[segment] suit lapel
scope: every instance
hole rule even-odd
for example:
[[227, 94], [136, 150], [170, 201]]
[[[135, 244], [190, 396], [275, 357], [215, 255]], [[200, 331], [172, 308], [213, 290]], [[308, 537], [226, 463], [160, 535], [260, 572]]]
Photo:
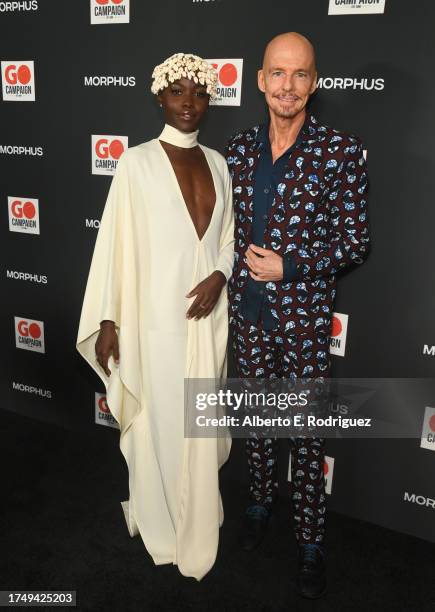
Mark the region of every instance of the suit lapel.
[[297, 148], [290, 153], [287, 160], [281, 182], [280, 182], [272, 204], [272, 215], [274, 209], [280, 206], [283, 214], [290, 214], [288, 204], [303, 193], [301, 186], [302, 182], [306, 177], [306, 169], [310, 164], [313, 153], [313, 149], [318, 141], [316, 120], [311, 114], [305, 128], [305, 133]]
[[255, 138], [259, 128], [254, 128], [245, 140], [237, 148], [236, 154], [240, 162], [237, 168], [237, 173], [233, 182], [233, 186], [238, 189], [240, 202], [239, 207], [244, 202], [244, 208], [242, 214], [245, 238], [247, 242], [251, 241], [253, 214], [253, 201], [255, 172], [258, 164], [261, 150], [261, 145]]
[[[304, 136], [297, 148], [289, 156], [285, 166], [284, 175], [274, 195], [268, 226], [270, 230], [274, 223], [273, 217], [278, 207], [284, 217], [292, 215], [292, 202], [296, 202], [303, 191], [300, 186], [306, 177], [306, 169], [313, 154], [313, 150], [320, 138], [316, 119], [310, 114]], [[237, 172], [234, 178], [233, 185], [239, 199], [239, 210], [242, 216], [239, 222], [243, 227], [243, 233], [248, 244], [251, 240], [253, 216], [255, 172], [258, 165], [261, 151], [261, 144], [256, 137], [261, 126], [257, 126], [247, 133], [245, 137], [236, 148], [235, 155], [238, 159]], [[243, 202], [243, 211], [240, 205]]]

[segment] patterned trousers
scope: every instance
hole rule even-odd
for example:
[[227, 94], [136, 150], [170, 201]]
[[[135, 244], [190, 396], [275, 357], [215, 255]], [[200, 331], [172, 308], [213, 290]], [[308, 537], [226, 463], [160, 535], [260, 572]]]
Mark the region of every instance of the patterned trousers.
[[[232, 340], [239, 378], [288, 378], [301, 379], [309, 373], [309, 377], [328, 377], [330, 366], [328, 336], [324, 333], [309, 333], [296, 336], [286, 333], [279, 329], [268, 331], [262, 329], [261, 322], [255, 325], [245, 320], [239, 313], [231, 324]], [[308, 437], [292, 437], [291, 488], [295, 537], [299, 544], [313, 543], [322, 544], [325, 532], [326, 504], [324, 472], [324, 438]], [[254, 430], [246, 441], [246, 450], [248, 459], [250, 483], [249, 489], [252, 503], [262, 505], [270, 509], [276, 498], [278, 489], [277, 470], [277, 446], [279, 441], [275, 438], [261, 437]]]

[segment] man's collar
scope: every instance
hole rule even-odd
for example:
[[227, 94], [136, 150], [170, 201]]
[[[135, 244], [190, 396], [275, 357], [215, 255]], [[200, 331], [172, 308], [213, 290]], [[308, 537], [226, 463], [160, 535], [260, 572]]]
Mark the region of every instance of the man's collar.
[[[296, 142], [298, 143], [310, 136], [312, 132], [309, 128], [313, 125], [317, 124], [317, 121], [313, 115], [310, 115], [307, 111], [304, 123], [301, 129], [298, 134], [297, 140]], [[261, 125], [254, 139], [260, 144], [266, 147], [270, 147], [269, 133], [270, 127], [270, 118], [267, 122]]]

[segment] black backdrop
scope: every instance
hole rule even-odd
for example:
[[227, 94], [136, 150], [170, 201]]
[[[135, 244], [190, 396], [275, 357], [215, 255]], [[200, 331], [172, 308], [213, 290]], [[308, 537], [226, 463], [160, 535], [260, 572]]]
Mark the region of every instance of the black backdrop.
[[[14, 67], [34, 61], [34, 101], [14, 97], [2, 100], [0, 144], [2, 220], [1, 327], [3, 351], [1, 386], [3, 407], [78, 431], [111, 423], [103, 409], [95, 413], [95, 393], [104, 391], [100, 381], [74, 350], [82, 298], [97, 230], [111, 178], [92, 173], [91, 135], [125, 136], [130, 147], [157, 136], [163, 123], [150, 87], [152, 68], [174, 52], [183, 51], [219, 59], [220, 66], [243, 58], [241, 104], [211, 107], [199, 140], [222, 151], [227, 139], [237, 130], [253, 125], [265, 117], [264, 103], [255, 82], [265, 43], [280, 31], [296, 30], [308, 36], [316, 46], [321, 86], [311, 101], [311, 109], [325, 124], [358, 134], [364, 141], [371, 180], [370, 213], [373, 248], [367, 263], [341, 278], [335, 311], [349, 316], [345, 354], [332, 356], [335, 376], [432, 377], [435, 353], [433, 267], [434, 188], [433, 113], [435, 87], [431, 78], [435, 59], [433, 32], [435, 5], [429, 0], [387, 0], [382, 13], [383, 1], [343, 3], [326, 0], [158, 0], [74, 0], [26, 0], [19, 2], [0, 2], [2, 85], [14, 80]], [[434, 445], [414, 439], [330, 441], [327, 449], [333, 480], [329, 502], [332, 509], [435, 541]], [[9, 230], [9, 202], [23, 202], [38, 199], [40, 234]], [[17, 348], [14, 317], [18, 317], [21, 332], [26, 335], [30, 320], [44, 323], [45, 353]], [[435, 399], [429, 398], [427, 403], [410, 403], [409, 410], [417, 422], [434, 431]], [[91, 25], [91, 11], [121, 11], [129, 4], [129, 23], [119, 23], [113, 18]], [[328, 14], [329, 4], [350, 14]], [[235, 452], [233, 474], [237, 479], [239, 466]], [[124, 77], [110, 85], [104, 77]], [[381, 13], [362, 14], [376, 6]], [[26, 69], [20, 71], [21, 79], [26, 82]], [[37, 336], [38, 323], [30, 329]]]

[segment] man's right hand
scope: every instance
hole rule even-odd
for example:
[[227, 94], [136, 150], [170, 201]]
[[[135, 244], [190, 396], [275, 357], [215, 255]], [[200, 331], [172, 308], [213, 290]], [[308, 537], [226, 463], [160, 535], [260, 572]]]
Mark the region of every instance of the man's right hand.
[[116, 364], [119, 364], [119, 351], [118, 336], [115, 328], [115, 324], [113, 321], [105, 320], [100, 323], [100, 331], [95, 346], [95, 351], [98, 363], [99, 363], [108, 377], [112, 374], [108, 366], [108, 362], [109, 358], [112, 353]]

